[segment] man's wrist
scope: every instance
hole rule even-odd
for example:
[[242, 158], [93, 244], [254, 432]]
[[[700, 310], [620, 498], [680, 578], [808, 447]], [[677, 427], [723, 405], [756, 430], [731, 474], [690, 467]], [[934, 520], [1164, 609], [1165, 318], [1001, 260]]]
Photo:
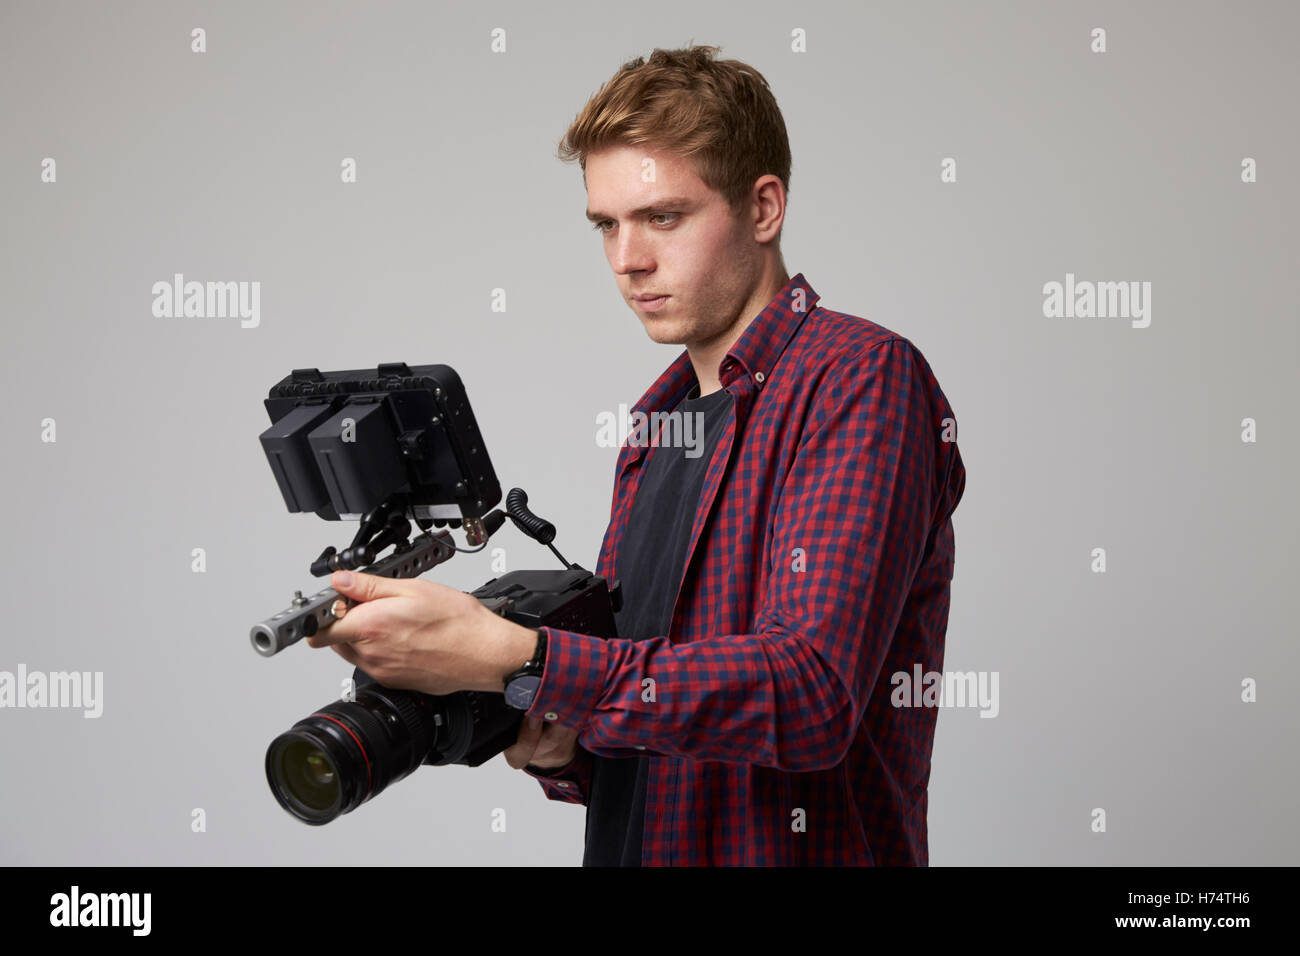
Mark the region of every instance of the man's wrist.
[[504, 692], [506, 677], [523, 667], [534, 656], [540, 636], [538, 629], [525, 627], [502, 618], [510, 627], [505, 633], [502, 652], [494, 667], [494, 686], [490, 689], [496, 692]]
[[556, 767], [542, 767], [532, 764], [526, 765], [524, 769], [534, 774], [544, 776], [556, 776], [568, 771], [576, 758], [576, 752], [574, 757], [564, 764]]

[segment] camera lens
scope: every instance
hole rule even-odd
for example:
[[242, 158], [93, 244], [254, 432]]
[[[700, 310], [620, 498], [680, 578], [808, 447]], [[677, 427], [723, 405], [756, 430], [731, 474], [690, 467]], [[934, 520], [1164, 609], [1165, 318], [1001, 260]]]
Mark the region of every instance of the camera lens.
[[293, 799], [316, 811], [328, 810], [340, 802], [341, 790], [337, 771], [325, 752], [307, 740], [293, 739], [282, 748], [278, 756], [280, 776]]
[[351, 810], [418, 767], [429, 755], [436, 733], [434, 713], [421, 699], [423, 695], [370, 685], [358, 691], [355, 701], [335, 702], [304, 719], [272, 741], [266, 755], [266, 773], [274, 796], [287, 811], [307, 824], [322, 825]]
[[372, 681], [357, 688], [355, 700], [330, 703], [273, 740], [266, 754], [266, 773], [272, 792], [283, 808], [303, 822], [322, 825], [353, 809], [426, 763], [437, 766], [461, 762], [474, 768], [497, 754], [517, 738], [522, 712], [508, 705], [500, 693], [459, 692], [448, 695], [431, 695], [388, 688]]
[[[352, 754], [311, 723], [317, 718], [314, 714], [274, 740], [267, 751], [266, 768], [268, 780], [277, 799], [287, 811], [307, 823], [320, 824], [333, 819], [346, 809], [357, 788], [355, 782], [350, 782], [348, 768], [352, 761]], [[363, 769], [360, 782], [363, 789], [367, 783], [367, 777]]]

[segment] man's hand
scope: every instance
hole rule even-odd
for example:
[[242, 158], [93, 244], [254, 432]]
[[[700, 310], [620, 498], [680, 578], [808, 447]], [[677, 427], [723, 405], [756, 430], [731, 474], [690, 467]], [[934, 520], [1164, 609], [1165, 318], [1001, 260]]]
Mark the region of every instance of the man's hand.
[[521, 724], [516, 743], [507, 748], [504, 752], [508, 764], [516, 770], [530, 764], [539, 769], [560, 769], [572, 761], [576, 753], [578, 732], [566, 727], [526, 716]]
[[332, 647], [341, 657], [387, 687], [441, 695], [464, 690], [502, 692], [504, 676], [526, 663], [536, 647], [537, 633], [491, 611], [472, 595], [429, 580], [388, 578], [358, 572], [335, 572], [330, 583], [340, 594], [359, 602], [329, 627], [306, 639], [310, 647]]

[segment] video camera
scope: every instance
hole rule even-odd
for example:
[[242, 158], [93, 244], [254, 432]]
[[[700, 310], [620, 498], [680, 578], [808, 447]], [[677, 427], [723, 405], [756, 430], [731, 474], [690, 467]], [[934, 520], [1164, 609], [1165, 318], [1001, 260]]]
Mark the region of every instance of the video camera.
[[[317, 578], [342, 569], [395, 578], [415, 577], [461, 552], [478, 552], [509, 517], [520, 531], [550, 548], [565, 567], [562, 571], [520, 570], [490, 580], [471, 593], [495, 612], [526, 627], [551, 626], [607, 638], [617, 636], [613, 614], [621, 607], [620, 586], [565, 560], [552, 543], [556, 528], [527, 509], [527, 495], [520, 487], [510, 490], [505, 513], [496, 508], [502, 493], [462, 383], [450, 366], [389, 363], [370, 369], [329, 372], [299, 368], [272, 387], [265, 403], [272, 425], [259, 436], [289, 512], [313, 512], [327, 520], [360, 520], [359, 530], [346, 550], [327, 547], [309, 568]], [[503, 693], [464, 691], [441, 696], [387, 688], [356, 667], [353, 697], [326, 705], [271, 741], [264, 764], [273, 794], [286, 811], [308, 824], [321, 825], [349, 812], [422, 764], [478, 766], [515, 742], [524, 712], [507, 704]], [[251, 628], [252, 647], [267, 658], [331, 625], [356, 603], [327, 587], [305, 599], [299, 590], [288, 608]], [[456, 547], [449, 530], [463, 527], [469, 548]], [[410, 539], [412, 520], [423, 533]], [[391, 545], [395, 551], [381, 559], [378, 555]]]

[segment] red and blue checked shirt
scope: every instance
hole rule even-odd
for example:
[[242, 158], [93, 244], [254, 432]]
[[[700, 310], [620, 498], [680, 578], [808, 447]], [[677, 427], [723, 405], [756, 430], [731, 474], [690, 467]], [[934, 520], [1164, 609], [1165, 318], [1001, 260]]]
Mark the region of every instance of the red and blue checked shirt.
[[[611, 757], [651, 756], [641, 853], [644, 865], [928, 865], [927, 797], [937, 709], [891, 706], [891, 674], [941, 671], [956, 546], [951, 516], [964, 490], [965, 472], [956, 443], [955, 417], [924, 356], [907, 339], [862, 318], [817, 307], [818, 296], [798, 273], [746, 328], [720, 364], [720, 384], [734, 396], [734, 411], [707, 469], [668, 635], [646, 640], [607, 640], [548, 626], [544, 675], [528, 714], [579, 730], [576, 758], [561, 771], [537, 778], [550, 799], [586, 805], [593, 753]], [[595, 572], [611, 580], [649, 441], [634, 430], [619, 452], [611, 516]], [[631, 409], [648, 415], [673, 410], [697, 380], [685, 350]]]

